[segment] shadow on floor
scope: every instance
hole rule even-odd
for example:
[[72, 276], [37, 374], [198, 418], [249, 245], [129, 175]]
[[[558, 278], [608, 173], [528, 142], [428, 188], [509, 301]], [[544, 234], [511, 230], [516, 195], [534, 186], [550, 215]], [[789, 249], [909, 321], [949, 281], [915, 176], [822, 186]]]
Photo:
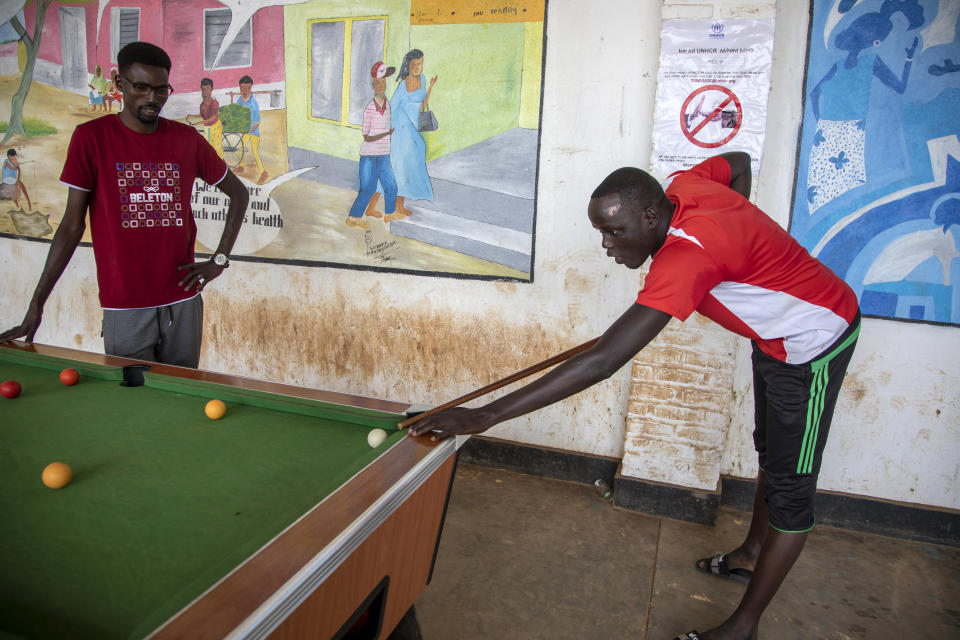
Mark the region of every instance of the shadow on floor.
[[[708, 629], [722, 621], [735, 607], [745, 586], [696, 572], [694, 559], [736, 547], [746, 533], [750, 514], [723, 507], [716, 528], [614, 509], [591, 487], [465, 464], [459, 465], [432, 581], [417, 601], [416, 608], [424, 640], [591, 640], [598, 639], [671, 640], [680, 632]], [[819, 526], [809, 536], [806, 549], [765, 614], [760, 627], [761, 638], [854, 640], [865, 639], [960, 638], [960, 550]]]

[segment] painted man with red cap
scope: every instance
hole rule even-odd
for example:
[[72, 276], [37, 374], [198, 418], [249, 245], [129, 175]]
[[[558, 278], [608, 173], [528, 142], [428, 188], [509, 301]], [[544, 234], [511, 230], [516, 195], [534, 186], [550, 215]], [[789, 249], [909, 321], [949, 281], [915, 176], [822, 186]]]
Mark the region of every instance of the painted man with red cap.
[[393, 132], [390, 105], [385, 96], [386, 78], [394, 73], [395, 67], [388, 67], [382, 62], [377, 62], [372, 67], [371, 74], [374, 91], [374, 97], [364, 110], [362, 132], [364, 140], [361, 146], [359, 171], [360, 183], [358, 194], [346, 220], [346, 225], [365, 229], [369, 227], [369, 223], [363, 219], [364, 214], [375, 217], [381, 216], [373, 209], [379, 195], [376, 191], [378, 180], [382, 186], [385, 202], [386, 222], [402, 217], [402, 214], [394, 213], [397, 193], [397, 183], [392, 169], [390, 155], [390, 136]]

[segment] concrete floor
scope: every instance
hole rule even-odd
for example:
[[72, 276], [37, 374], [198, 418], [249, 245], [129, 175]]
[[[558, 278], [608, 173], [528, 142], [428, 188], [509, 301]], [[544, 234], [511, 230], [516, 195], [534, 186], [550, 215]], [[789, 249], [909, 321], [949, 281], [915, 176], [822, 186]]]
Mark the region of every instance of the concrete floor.
[[[595, 639], [672, 640], [679, 632], [708, 629], [722, 621], [738, 602], [745, 586], [695, 571], [694, 559], [736, 547], [749, 525], [748, 513], [724, 508], [715, 528], [614, 509], [592, 487], [524, 475], [461, 463], [456, 476], [432, 581], [417, 601], [416, 610], [424, 640], [532, 640]], [[801, 557], [761, 621], [760, 637], [787, 639], [960, 639], [960, 550], [820, 526], [812, 532]]]

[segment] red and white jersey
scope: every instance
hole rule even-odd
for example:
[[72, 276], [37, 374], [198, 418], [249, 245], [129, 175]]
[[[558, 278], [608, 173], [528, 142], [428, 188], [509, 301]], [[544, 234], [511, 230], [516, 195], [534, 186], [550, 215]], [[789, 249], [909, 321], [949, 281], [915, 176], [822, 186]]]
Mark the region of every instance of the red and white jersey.
[[74, 130], [60, 181], [70, 187], [90, 192], [89, 205], [90, 225], [97, 270], [101, 306], [111, 309], [146, 308], [174, 303], [195, 296], [177, 284], [184, 277], [177, 267], [194, 261], [195, 225], [190, 204], [194, 179], [199, 177], [210, 184], [218, 184], [226, 176], [227, 166], [209, 144], [193, 127], [160, 117], [157, 131], [149, 134], [136, 133], [123, 125], [118, 116], [110, 114], [80, 125]]
[[716, 156], [690, 169], [670, 176], [665, 183], [666, 195], [676, 206], [666, 240], [653, 259], [637, 302], [684, 320], [695, 310], [733, 332], [756, 341], [761, 350], [772, 357], [791, 364], [807, 363], [821, 354], [843, 333], [858, 314], [857, 297], [847, 284], [808, 252], [777, 223], [729, 187], [732, 172], [726, 160]]

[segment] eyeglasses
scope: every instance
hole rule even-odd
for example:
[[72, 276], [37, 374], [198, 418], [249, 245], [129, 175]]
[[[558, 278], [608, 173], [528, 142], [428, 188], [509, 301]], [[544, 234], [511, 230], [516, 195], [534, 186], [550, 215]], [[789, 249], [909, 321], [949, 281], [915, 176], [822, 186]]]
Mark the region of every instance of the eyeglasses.
[[168, 84], [156, 86], [141, 82], [134, 82], [124, 76], [118, 74], [118, 77], [123, 78], [134, 92], [138, 94], [148, 94], [151, 90], [155, 92], [158, 97], [166, 97], [173, 93], [174, 91], [173, 87]]

